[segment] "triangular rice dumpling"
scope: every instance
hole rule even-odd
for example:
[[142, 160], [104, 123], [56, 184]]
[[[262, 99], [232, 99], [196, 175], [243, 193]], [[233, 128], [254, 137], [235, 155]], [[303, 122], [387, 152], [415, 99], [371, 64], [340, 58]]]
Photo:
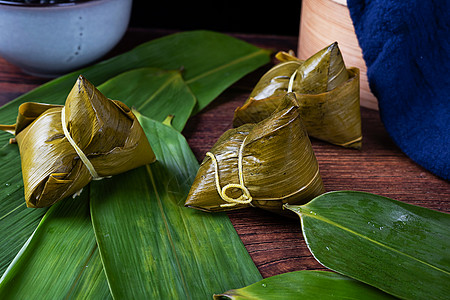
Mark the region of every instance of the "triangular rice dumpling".
[[132, 111], [122, 102], [108, 99], [102, 94], [88, 81], [84, 77], [80, 76], [67, 98], [64, 106], [29, 102], [22, 104], [19, 108], [19, 112], [16, 124], [7, 126], [1, 125], [0, 129], [13, 132], [20, 151], [25, 198], [28, 207], [44, 207], [49, 206], [62, 199], [77, 193], [92, 180], [112, 176], [155, 161], [155, 156], [141, 126]]
[[249, 123], [256, 123], [268, 117], [279, 105], [287, 91], [290, 78], [294, 77], [292, 90], [296, 95], [299, 103], [301, 115], [309, 136], [340, 146], [360, 149], [362, 137], [361, 129], [359, 69], [355, 68], [346, 68], [340, 51], [337, 42], [335, 42], [312, 56], [303, 62], [291, 54], [280, 52], [276, 55], [280, 62], [263, 75], [242, 107], [238, 107], [235, 112], [233, 122], [234, 127]]
[[280, 105], [271, 116], [257, 124], [248, 124], [226, 131], [207, 154], [200, 167], [186, 201], [185, 206], [208, 211], [223, 211], [243, 208], [251, 206], [258, 207], [282, 214], [282, 204], [287, 203], [305, 203], [324, 192], [324, 188], [320, 174], [318, 164], [309, 139], [300, 116], [298, 104], [294, 93], [289, 93], [284, 96]]

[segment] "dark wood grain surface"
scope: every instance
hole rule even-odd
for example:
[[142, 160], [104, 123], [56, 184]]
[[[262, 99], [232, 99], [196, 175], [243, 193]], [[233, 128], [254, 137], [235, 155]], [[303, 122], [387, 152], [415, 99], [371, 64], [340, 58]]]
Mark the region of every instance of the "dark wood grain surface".
[[[340, 190], [353, 190], [369, 192], [417, 205], [448, 213], [450, 212], [450, 183], [435, 176], [409, 159], [392, 141], [384, 128], [377, 111], [362, 108], [363, 146], [361, 150], [352, 150], [334, 146], [311, 138], [311, 140], [320, 168], [320, 172], [327, 191]], [[310, 269], [324, 269], [309, 252], [301, 234], [300, 222], [297, 218], [290, 219], [257, 209], [245, 209], [228, 213], [233, 225], [262, 275], [267, 277], [290, 271]], [[189, 143], [199, 162], [223, 132], [230, 128], [234, 110], [238, 106], [242, 105], [261, 75], [272, 66], [269, 64], [244, 77], [224, 92], [209, 106], [199, 114], [191, 118], [183, 132]], [[26, 74], [0, 57], [0, 106], [50, 79], [34, 77]], [[233, 35], [258, 46], [275, 50], [295, 50], [297, 46], [297, 37], [235, 34]], [[107, 55], [109, 57], [128, 50], [143, 42], [168, 34], [166, 30], [130, 29], [118, 46]]]

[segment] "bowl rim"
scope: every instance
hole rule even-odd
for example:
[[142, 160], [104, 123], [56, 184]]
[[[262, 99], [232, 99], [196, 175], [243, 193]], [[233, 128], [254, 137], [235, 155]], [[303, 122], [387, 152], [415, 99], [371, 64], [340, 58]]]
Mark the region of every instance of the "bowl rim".
[[50, 3], [29, 3], [21, 2], [10, 0], [0, 0], [0, 6], [7, 6], [19, 8], [23, 7], [24, 8], [43, 8], [56, 7], [60, 7], [75, 6], [94, 2], [103, 1], [101, 0], [77, 0], [72, 2]]

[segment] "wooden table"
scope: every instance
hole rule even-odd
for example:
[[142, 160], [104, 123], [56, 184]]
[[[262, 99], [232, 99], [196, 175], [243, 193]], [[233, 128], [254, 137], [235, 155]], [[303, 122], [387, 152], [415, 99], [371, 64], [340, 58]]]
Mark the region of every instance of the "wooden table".
[[[335, 146], [313, 139], [311, 141], [320, 167], [320, 171], [326, 190], [355, 190], [369, 192], [444, 212], [450, 213], [450, 183], [434, 175], [418, 165], [402, 153], [389, 137], [382, 124], [377, 111], [362, 108], [363, 146], [361, 150], [351, 150]], [[263, 277], [267, 277], [290, 271], [310, 269], [325, 269], [311, 255], [302, 237], [299, 219], [286, 218], [258, 209], [247, 209], [228, 213], [235, 228]], [[230, 128], [234, 110], [238, 106], [242, 105], [258, 80], [272, 65], [266, 65], [243, 78], [224, 92], [209, 106], [199, 114], [191, 118], [183, 132], [198, 160], [202, 160], [205, 154], [224, 131]], [[0, 58], [0, 106], [7, 102], [49, 80], [24, 74], [20, 69]], [[235, 36], [258, 46], [275, 50], [288, 50], [297, 48], [297, 37], [233, 34]], [[122, 41], [108, 56], [114, 55], [128, 50], [141, 43], [171, 33], [164, 30], [129, 29]]]

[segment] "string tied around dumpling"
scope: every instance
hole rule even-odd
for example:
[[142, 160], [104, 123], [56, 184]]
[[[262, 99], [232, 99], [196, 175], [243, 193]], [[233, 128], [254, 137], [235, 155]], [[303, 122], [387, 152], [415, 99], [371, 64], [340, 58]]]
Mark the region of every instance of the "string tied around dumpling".
[[[239, 150], [238, 157], [238, 168], [239, 184], [233, 183], [228, 184], [221, 188], [220, 186], [219, 171], [218, 163], [216, 158], [214, 154], [210, 152], [207, 152], [206, 155], [211, 158], [215, 168], [215, 182], [217, 191], [219, 195], [226, 203], [219, 206], [222, 207], [228, 207], [235, 206], [238, 204], [250, 204], [253, 199], [248, 189], [244, 183], [243, 172], [242, 159], [243, 155], [242, 154], [245, 141], [246, 137], [242, 143]], [[227, 195], [227, 191], [232, 188], [236, 188], [241, 190], [242, 194], [237, 198], [233, 198]]]
[[65, 107], [63, 107], [61, 111], [61, 119], [62, 127], [64, 134], [68, 141], [72, 146], [80, 158], [83, 163], [87, 168], [92, 177], [93, 180], [100, 180], [104, 178], [99, 176], [94, 167], [90, 161], [81, 149], [80, 149], [71, 136], [66, 126], [64, 125], [66, 124], [65, 119]]

